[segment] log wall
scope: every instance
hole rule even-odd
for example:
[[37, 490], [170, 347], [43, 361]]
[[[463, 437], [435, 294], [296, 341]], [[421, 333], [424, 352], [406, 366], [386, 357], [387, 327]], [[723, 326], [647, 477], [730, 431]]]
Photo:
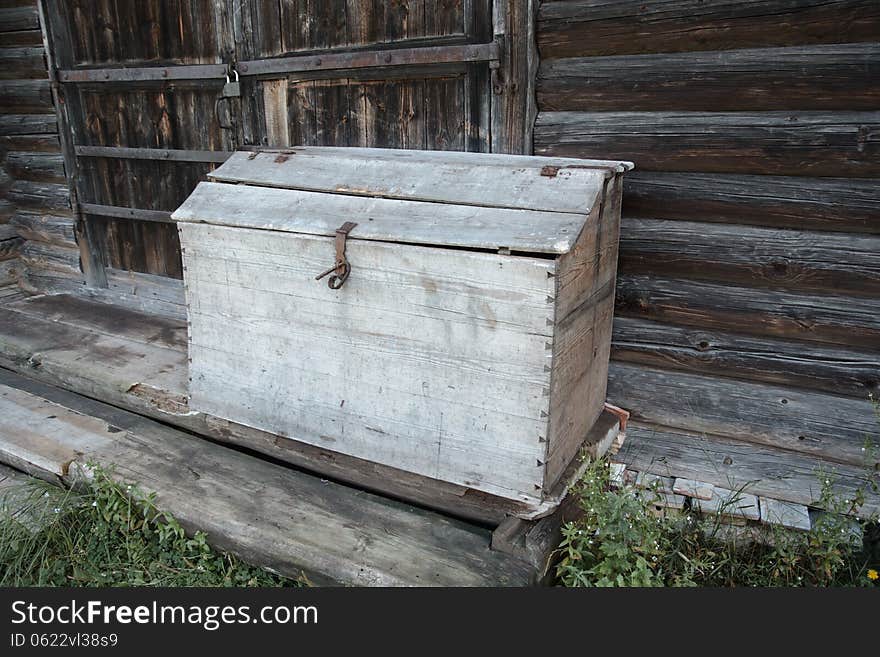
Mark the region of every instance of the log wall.
[[758, 3], [721, 0], [620, 1], [560, 0], [542, 2], [537, 27], [540, 62], [537, 84], [538, 116], [534, 133], [534, 154], [632, 159], [637, 169], [625, 181], [619, 278], [609, 398], [655, 428], [641, 432], [641, 449], [668, 457], [662, 438], [681, 429], [810, 455], [817, 463], [863, 464], [865, 439], [877, 439], [878, 426], [867, 398], [880, 387], [880, 63], [880, 4], [866, 0], [770, 0]]
[[58, 137], [55, 108], [45, 60], [45, 52], [36, 0], [6, 0], [0, 6], [0, 168], [0, 285], [16, 282], [29, 291], [38, 292], [60, 286], [78, 286], [82, 280], [78, 250], [74, 235], [74, 222]]

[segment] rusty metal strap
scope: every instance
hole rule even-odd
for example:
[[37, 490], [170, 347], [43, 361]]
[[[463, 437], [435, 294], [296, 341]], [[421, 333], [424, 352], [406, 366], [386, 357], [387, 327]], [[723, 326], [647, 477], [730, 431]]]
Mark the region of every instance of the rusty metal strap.
[[315, 280], [319, 280], [330, 274], [334, 274], [328, 280], [328, 286], [333, 290], [341, 288], [350, 274], [351, 268], [346, 258], [346, 242], [349, 234], [358, 224], [354, 222], [346, 222], [335, 231], [335, 262], [333, 266], [315, 277]]

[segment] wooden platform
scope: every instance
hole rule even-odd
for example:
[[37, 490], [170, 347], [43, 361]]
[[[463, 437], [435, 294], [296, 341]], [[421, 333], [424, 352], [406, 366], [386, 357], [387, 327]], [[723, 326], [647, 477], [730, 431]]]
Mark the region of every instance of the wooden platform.
[[144, 491], [157, 491], [157, 505], [173, 514], [189, 530], [204, 530], [215, 546], [235, 553], [250, 562], [295, 578], [305, 573], [312, 582], [332, 582], [350, 585], [436, 586], [525, 585], [535, 581], [535, 570], [525, 562], [490, 548], [491, 531], [426, 510], [404, 505], [373, 494], [333, 483], [207, 441], [143, 417], [0, 369], [0, 460], [36, 476], [69, 484], [88, 474], [88, 463], [112, 464], [114, 477], [124, 482], [138, 482]]

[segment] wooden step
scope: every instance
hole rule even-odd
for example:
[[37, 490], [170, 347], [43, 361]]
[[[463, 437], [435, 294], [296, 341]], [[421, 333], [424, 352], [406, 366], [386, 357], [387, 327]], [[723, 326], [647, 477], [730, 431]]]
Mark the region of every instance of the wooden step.
[[90, 462], [112, 469], [113, 476], [121, 482], [136, 483], [145, 491], [156, 491], [158, 506], [174, 515], [188, 531], [203, 530], [214, 547], [235, 553], [248, 562], [297, 578], [304, 571], [312, 581], [351, 585], [436, 586], [526, 585], [535, 580], [534, 570], [523, 561], [490, 549], [489, 530], [258, 459], [118, 408], [0, 369], [0, 461], [29, 473], [66, 484], [88, 474]]

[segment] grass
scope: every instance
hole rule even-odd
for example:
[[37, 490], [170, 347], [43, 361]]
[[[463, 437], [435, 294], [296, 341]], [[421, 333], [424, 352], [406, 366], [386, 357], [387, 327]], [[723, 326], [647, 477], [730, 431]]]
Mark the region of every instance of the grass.
[[155, 506], [154, 495], [145, 495], [134, 485], [119, 485], [107, 472], [96, 468], [93, 480], [80, 490], [66, 490], [35, 480], [6, 491], [0, 514], [0, 586], [210, 586], [290, 586], [300, 583], [247, 564], [231, 555], [217, 552], [208, 545], [206, 534], [199, 532], [189, 536], [175, 519]]
[[[679, 514], [660, 517], [654, 513], [658, 493], [628, 486], [617, 489], [611, 485], [608, 462], [602, 460], [592, 463], [576, 491], [583, 514], [579, 521], [565, 524], [556, 573], [559, 583], [566, 586], [785, 586], [877, 586], [880, 579], [880, 556], [877, 517], [860, 517], [861, 499], [840, 499], [833, 494], [833, 479], [821, 475], [822, 495], [817, 505], [827, 511], [819, 515], [808, 532], [761, 525], [742, 528], [744, 532], [734, 537], [722, 521], [723, 507], [718, 514], [703, 515], [687, 509]], [[867, 479], [876, 487], [875, 477]]]

